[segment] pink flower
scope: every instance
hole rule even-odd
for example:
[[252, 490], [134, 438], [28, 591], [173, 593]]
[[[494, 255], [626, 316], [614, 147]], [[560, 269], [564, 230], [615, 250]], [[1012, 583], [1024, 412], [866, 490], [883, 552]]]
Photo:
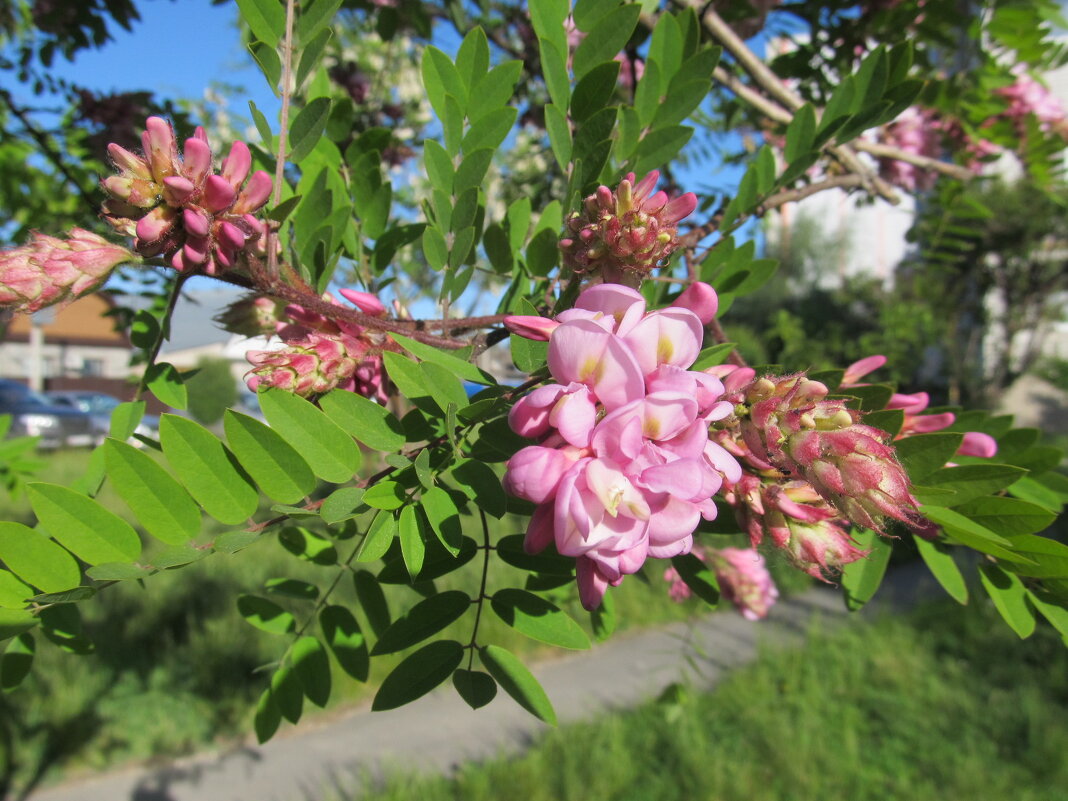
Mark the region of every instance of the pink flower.
[[676, 224], [696, 209], [697, 200], [693, 193], [687, 193], [670, 201], [664, 191], [651, 193], [660, 175], [654, 170], [635, 184], [635, 174], [629, 173], [614, 191], [603, 185], [585, 200], [583, 212], [573, 214], [566, 224], [565, 237], [560, 240], [566, 266], [578, 273], [600, 270], [606, 282], [629, 283], [665, 264], [678, 245]]
[[271, 336], [284, 324], [284, 305], [272, 298], [253, 294], [244, 297], [232, 303], [222, 312], [214, 318], [215, 322], [226, 331], [248, 337]]
[[1008, 107], [1005, 113], [1020, 128], [1026, 131], [1026, 119], [1032, 115], [1037, 119], [1040, 129], [1048, 133], [1058, 128], [1064, 128], [1066, 114], [1064, 107], [1058, 98], [1051, 93], [1049, 89], [1036, 81], [1028, 73], [1024, 64], [1017, 64], [1012, 71], [1016, 78], [1015, 82], [1010, 86], [994, 90], [1008, 101]]
[[[909, 107], [892, 122], [881, 129], [880, 139], [883, 143], [915, 155], [936, 158], [942, 156], [942, 137], [935, 112], [917, 107]], [[880, 159], [880, 173], [889, 181], [909, 191], [926, 190], [934, 185], [936, 174], [901, 160], [887, 157]]]
[[217, 175], [212, 167], [213, 156], [204, 130], [198, 126], [193, 137], [187, 139], [180, 157], [173, 127], [163, 118], [149, 117], [142, 138], [144, 153], [141, 157], [115, 144], [108, 145], [109, 154], [119, 173], [100, 182], [109, 197], [103, 206], [104, 217], [118, 232], [135, 237], [134, 249], [144, 257], [165, 256], [175, 269], [214, 275], [241, 266], [244, 252], [265, 253], [266, 225], [252, 214], [265, 204], [273, 188], [270, 176], [262, 170], [249, 174], [252, 164], [251, 152], [243, 142], [234, 142]]
[[646, 313], [643, 297], [631, 288], [603, 283], [582, 292], [573, 308], [552, 321], [522, 319], [513, 323], [513, 330], [549, 336], [548, 364], [555, 383], [536, 389], [517, 401], [509, 415], [510, 426], [520, 435], [538, 439], [540, 444], [519, 450], [508, 462], [504, 485], [510, 493], [538, 504], [527, 531], [525, 547], [535, 553], [553, 542], [560, 553], [576, 557], [580, 598], [589, 609], [598, 606], [606, 590], [640, 568], [647, 557], [666, 558], [690, 551], [693, 531], [701, 519], [713, 519], [717, 513], [712, 498], [727, 477], [737, 480], [742, 471], [730, 454], [708, 439], [709, 423], [729, 415], [734, 406], [720, 400], [724, 385], [714, 376], [687, 370], [699, 351], [702, 323], [694, 313], [680, 306]]
[[755, 621], [766, 617], [770, 608], [780, 596], [766, 567], [763, 556], [753, 549], [724, 548], [711, 552], [711, 562], [722, 595], [748, 620]]
[[111, 243], [97, 235], [81, 228], [72, 228], [67, 239], [61, 239], [34, 232], [30, 244], [0, 252], [0, 305], [25, 313], [32, 313], [56, 303], [67, 302], [96, 291], [107, 279], [119, 264], [140, 260], [126, 248]]

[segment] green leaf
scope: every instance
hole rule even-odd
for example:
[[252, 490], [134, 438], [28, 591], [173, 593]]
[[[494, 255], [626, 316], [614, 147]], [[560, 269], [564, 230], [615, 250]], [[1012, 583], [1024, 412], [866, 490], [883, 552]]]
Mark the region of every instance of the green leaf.
[[459, 642], [445, 640], [429, 644], [408, 656], [385, 678], [372, 704], [372, 711], [382, 711], [397, 708], [421, 697], [443, 683], [460, 664], [463, 658], [464, 648]]
[[61, 486], [43, 483], [32, 483], [27, 485], [30, 502], [42, 526], [62, 545], [89, 564], [120, 561], [132, 562], [141, 555], [141, 542], [133, 527], [92, 499]]
[[992, 464], [977, 464], [942, 468], [925, 477], [924, 484], [935, 489], [953, 491], [954, 495], [948, 499], [940, 499], [939, 504], [946, 506], [956, 506], [980, 497], [988, 495], [1012, 484], [1026, 474], [1025, 470], [1008, 465]]
[[281, 714], [270, 687], [260, 695], [254, 715], [254, 730], [259, 744], [263, 744], [270, 740], [277, 731], [281, 722]]
[[1014, 573], [1041, 578], [1068, 578], [1068, 546], [1055, 540], [1030, 534], [1022, 534], [1010, 537], [1014, 553], [1022, 555], [1031, 560], [1034, 564], [1007, 563], [1003, 566]]
[[379, 512], [369, 526], [356, 556], [356, 561], [361, 562], [375, 561], [385, 555], [392, 543], [397, 531], [396, 521], [391, 513]]
[[146, 369], [144, 376], [144, 383], [148, 390], [164, 404], [173, 408], [182, 410], [186, 409], [188, 404], [187, 391], [180, 374], [174, 366], [166, 362], [157, 362]]
[[654, 131], [643, 138], [635, 151], [633, 157], [635, 164], [634, 171], [639, 174], [644, 174], [657, 166], [672, 161], [691, 138], [694, 132], [694, 128], [686, 126], [668, 126]]
[[964, 435], [956, 433], [931, 433], [909, 437], [896, 441], [894, 444], [897, 455], [912, 481], [921, 484], [925, 478], [944, 466], [956, 452], [960, 445]]
[[579, 80], [591, 70], [598, 65], [611, 60], [623, 49], [634, 30], [642, 8], [637, 4], [627, 4], [603, 16], [576, 49], [573, 58], [573, 68], [576, 79]]
[[[301, 47], [294, 83], [297, 88], [302, 87], [310, 74], [319, 67], [322, 61], [323, 54], [333, 35], [331, 30], [325, 29], [318, 32], [314, 38], [304, 39], [305, 44]], [[332, 109], [331, 115], [335, 116], [343, 112], [345, 106], [340, 104]], [[329, 120], [327, 131], [329, 136], [330, 131]]]
[[22, 609], [26, 607], [29, 599], [37, 594], [33, 588], [17, 578], [13, 573], [6, 570], [0, 569], [0, 607], [12, 609]]
[[406, 439], [403, 428], [400, 423], [388, 410], [371, 400], [351, 392], [336, 389], [319, 400], [323, 412], [347, 433], [374, 450], [389, 452], [397, 450], [404, 445]]
[[730, 354], [736, 347], [734, 343], [723, 343], [711, 346], [702, 350], [693, 364], [689, 369], [696, 371], [702, 371], [709, 367], [722, 364], [726, 361]]
[[398, 521], [398, 531], [403, 560], [409, 575], [413, 581], [417, 578], [422, 567], [425, 554], [425, 545], [420, 517], [412, 505], [402, 507]]
[[387, 351], [382, 354], [388, 375], [403, 395], [409, 399], [415, 406], [435, 416], [440, 416], [443, 412], [433, 397], [434, 393], [427, 387], [425, 374], [419, 368], [418, 364], [399, 354]]
[[612, 592], [605, 592], [600, 606], [590, 611], [590, 620], [595, 638], [598, 642], [605, 642], [616, 629], [617, 621], [613, 596]]
[[921, 557], [939, 583], [954, 600], [961, 604], [967, 604], [969, 594], [966, 582], [951, 554], [950, 549], [940, 543], [928, 541], [922, 537], [914, 535], [914, 541]]
[[270, 47], [276, 47], [285, 34], [285, 10], [278, 0], [236, 0], [242, 17], [256, 38]]
[[[487, 155], [479, 157], [486, 162], [484, 167], [479, 163], [478, 168], [484, 176], [495, 151], [507, 137], [515, 122], [518, 112], [514, 107], [507, 106], [485, 114], [478, 122], [474, 124], [462, 139], [461, 148], [464, 153], [473, 155], [483, 150], [488, 151]], [[463, 163], [457, 171], [457, 193], [464, 186], [474, 186], [481, 182], [481, 178], [473, 183], [474, 178], [466, 175]], [[466, 172], [475, 172], [474, 167], [468, 167]], [[462, 182], [460, 176], [465, 176]]]
[[786, 144], [784, 154], [785, 161], [789, 164], [812, 151], [817, 127], [817, 121], [815, 112], [811, 104], [806, 104], [795, 112], [794, 117], [786, 131]]
[[497, 684], [491, 676], [480, 671], [470, 671], [458, 668], [452, 675], [453, 685], [463, 700], [473, 709], [478, 709], [488, 704], [497, 696]]
[[421, 498], [421, 511], [425, 514], [430, 526], [443, 546], [452, 554], [458, 554], [462, 538], [462, 526], [459, 516], [459, 512], [449, 493], [439, 487], [432, 487], [423, 492]]
[[511, 97], [522, 70], [522, 61], [512, 59], [493, 68], [476, 83], [471, 93], [467, 112], [469, 120], [475, 125], [486, 115], [506, 105]]
[[254, 514], [258, 506], [258, 492], [232, 455], [214, 435], [193, 421], [165, 413], [160, 419], [160, 435], [163, 452], [184, 485], [193, 497], [207, 513], [224, 524], [235, 525], [242, 523]]
[[1013, 498], [998, 496], [979, 497], [955, 508], [959, 513], [999, 534], [1009, 536], [1023, 534], [1031, 534], [1044, 530], [1052, 523], [1056, 515], [1043, 507]]
[[297, 33], [301, 43], [305, 45], [321, 31], [332, 24], [334, 17], [343, 0], [315, 0], [310, 3], [304, 2], [300, 3], [300, 14], [297, 24]]
[[572, 154], [572, 143], [570, 127], [566, 117], [562, 111], [555, 104], [550, 104], [545, 107], [545, 122], [548, 133], [553, 154], [562, 170], [566, 170], [571, 160]]
[[666, 86], [666, 81], [662, 79], [659, 63], [655, 58], [649, 58], [646, 62], [643, 75], [636, 88], [634, 99], [634, 108], [638, 118], [639, 128], [644, 129], [648, 127], [656, 113], [662, 98], [662, 86]]
[[258, 596], [243, 594], [238, 597], [237, 606], [239, 613], [250, 624], [263, 631], [274, 634], [288, 634], [296, 629], [296, 622], [293, 615], [274, 602]]
[[199, 509], [183, 487], [149, 455], [119, 440], [108, 439], [104, 446], [108, 474], [116, 491], [149, 533], [164, 542], [171, 544], [184, 544], [200, 533], [201, 515]]
[[1003, 619], [1022, 640], [1030, 637], [1036, 626], [1034, 611], [1029, 605], [1025, 588], [1019, 578], [1004, 571], [995, 564], [981, 564], [979, 568], [981, 582]]
[[14, 638], [8, 646], [0, 660], [0, 690], [7, 692], [18, 687], [31, 670], [36, 649], [36, 643], [31, 633], [25, 632]]
[[295, 163], [299, 163], [310, 154], [322, 137], [331, 112], [331, 100], [326, 97], [319, 97], [309, 102], [297, 115], [290, 125], [289, 138], [289, 160]]
[[224, 416], [224, 426], [229, 445], [236, 457], [258, 486], [269, 498], [284, 503], [297, 503], [315, 489], [317, 482], [311, 469], [298, 452], [285, 441], [280, 434], [252, 417], [228, 409]]
[[271, 677], [271, 691], [274, 701], [283, 717], [291, 723], [296, 724], [302, 716], [304, 693], [294, 669], [290, 663], [279, 668]]
[[391, 331], [389, 336], [406, 350], [423, 361], [432, 363], [445, 368], [454, 375], [465, 380], [484, 385], [496, 385], [496, 381], [491, 375], [469, 362], [459, 358], [450, 353], [414, 340]]
[[366, 570], [356, 570], [353, 574], [354, 588], [361, 608], [365, 615], [370, 626], [376, 637], [380, 637], [391, 626], [391, 617], [386, 599], [380, 584], [374, 575]]
[[109, 436], [124, 442], [131, 437], [144, 416], [145, 406], [144, 400], [134, 402], [126, 402], [118, 404], [112, 412], [109, 425]]
[[567, 108], [569, 104], [570, 94], [570, 82], [568, 76], [565, 55], [555, 43], [543, 37], [539, 37], [538, 41], [543, 75], [552, 103], [562, 109]]
[[320, 514], [324, 521], [330, 525], [334, 525], [357, 516], [366, 510], [363, 504], [364, 489], [357, 487], [344, 487], [337, 490], [327, 497], [320, 508]]
[[396, 482], [388, 481], [382, 481], [370, 487], [365, 492], [363, 502], [372, 508], [383, 510], [390, 510], [397, 509], [404, 505], [407, 500], [404, 488]]
[[1049, 623], [1059, 632], [1062, 638], [1068, 641], [1068, 611], [1063, 600], [1058, 600], [1052, 596], [1040, 591], [1027, 590], [1028, 602], [1046, 618]]
[[465, 593], [454, 590], [440, 593], [424, 600], [417, 604], [403, 616], [394, 621], [390, 627], [384, 631], [371, 652], [372, 657], [404, 650], [436, 634], [461, 617], [471, 607], [471, 598]]
[[249, 45], [249, 51], [254, 59], [272, 90], [277, 94], [282, 72], [282, 64], [276, 49], [261, 42], [252, 41]]
[[91, 567], [86, 572], [87, 576], [98, 581], [114, 581], [141, 580], [153, 574], [153, 570], [140, 565], [117, 562], [115, 563], [105, 563]]
[[279, 542], [288, 551], [299, 558], [323, 566], [331, 566], [337, 564], [337, 550], [331, 541], [305, 528], [297, 526], [286, 526], [279, 533]]
[[451, 159], [445, 149], [436, 140], [426, 139], [423, 144], [424, 150], [424, 162], [428, 177], [434, 187], [449, 195], [453, 194], [453, 184], [455, 172]]
[[[613, 60], [596, 66], [577, 83], [571, 99], [571, 116], [574, 122], [581, 123], [588, 119], [595, 113], [608, 105], [615, 92], [621, 64]], [[554, 106], [561, 115], [563, 109]]]
[[499, 618], [509, 626], [532, 638], [551, 645], [580, 650], [589, 648], [590, 644], [587, 636], [576, 622], [552, 603], [527, 591], [518, 589], [504, 589], [495, 593], [491, 600], [491, 606]]
[[284, 390], [269, 389], [258, 393], [260, 406], [271, 427], [294, 448], [320, 478], [335, 483], [343, 483], [351, 480], [359, 469], [361, 462], [361, 454], [358, 446], [336, 423], [305, 399]]
[[[423, 539], [425, 554], [417, 580], [421, 584], [425, 584], [440, 577], [454, 572], [471, 560], [478, 552], [478, 547], [472, 538], [465, 536], [462, 541], [459, 554], [455, 556], [444, 549], [435, 538], [427, 538], [424, 532]], [[378, 573], [378, 581], [383, 584], [396, 584], [411, 585], [412, 581], [401, 553], [402, 558], [390, 558]]]
[[696, 596], [714, 608], [718, 605], [720, 594], [718, 583], [711, 569], [700, 559], [691, 553], [672, 557], [671, 562], [680, 577]]
[[428, 46], [423, 53], [421, 68], [424, 83], [430, 103], [441, 119], [446, 117], [447, 97], [452, 96], [458, 105], [458, 110], [462, 116], [466, 106], [468, 91], [456, 67], [446, 54], [436, 47]]
[[507, 564], [525, 571], [551, 575], [571, 576], [575, 568], [575, 562], [573, 558], [562, 556], [550, 550], [534, 554], [527, 553], [523, 547], [524, 535], [518, 534], [503, 537], [498, 541], [496, 552], [498, 557]]
[[920, 512], [929, 519], [942, 527], [947, 536], [954, 540], [979, 551], [1013, 561], [1031, 561], [1026, 557], [1016, 554], [1010, 550], [1012, 542], [951, 509], [935, 506], [921, 505]]
[[319, 707], [324, 707], [329, 700], [331, 689], [331, 674], [328, 656], [325, 648], [317, 638], [312, 636], [303, 636], [296, 641], [292, 648], [292, 658], [295, 671], [306, 697]]
[[489, 673], [510, 696], [525, 709], [540, 719], [554, 726], [557, 722], [556, 714], [549, 699], [544, 690], [527, 668], [510, 652], [498, 646], [488, 645], [480, 649], [480, 658]]
[[251, 115], [256, 128], [263, 141], [264, 146], [269, 149], [273, 149], [274, 143], [274, 137], [270, 125], [265, 116], [256, 105], [253, 101], [249, 100], [249, 106]]
[[345, 673], [361, 682], [366, 682], [369, 675], [369, 655], [365, 639], [357, 621], [350, 611], [343, 606], [331, 605], [323, 608], [319, 614], [319, 622], [325, 640], [338, 663]]
[[842, 573], [841, 582], [845, 595], [846, 606], [851, 611], [857, 611], [872, 598], [882, 582], [892, 549], [890, 540], [868, 529], [854, 528], [853, 537], [860, 549], [871, 551], [867, 556], [844, 566]]
[[483, 462], [471, 459], [465, 459], [456, 463], [451, 469], [451, 476], [460, 489], [481, 509], [496, 518], [501, 519], [507, 510], [507, 497], [503, 490], [498, 476], [493, 469]]
[[709, 92], [710, 84], [707, 78], [694, 78], [684, 70], [673, 78], [668, 93], [657, 107], [650, 125], [654, 129], [677, 125], [687, 119], [699, 106]]
[[38, 625], [39, 619], [28, 610], [0, 609], [0, 641], [16, 636]]
[[265, 589], [269, 593], [302, 600], [316, 600], [320, 594], [316, 585], [306, 581], [287, 578], [271, 578], [264, 582]]
[[60, 592], [77, 587], [81, 581], [81, 572], [74, 558], [66, 551], [47, 537], [23, 524], [12, 522], [0, 522], [0, 558], [13, 573], [24, 581], [47, 593]]

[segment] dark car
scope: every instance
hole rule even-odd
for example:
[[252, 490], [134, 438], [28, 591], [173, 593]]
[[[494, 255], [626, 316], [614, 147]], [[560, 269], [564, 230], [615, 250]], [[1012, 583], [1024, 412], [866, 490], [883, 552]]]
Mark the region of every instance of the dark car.
[[[66, 408], [79, 410], [91, 416], [94, 436], [97, 442], [102, 442], [109, 432], [112, 412], [122, 401], [106, 393], [72, 390], [57, 390], [44, 393], [53, 404]], [[152, 415], [145, 415], [135, 430], [136, 434], [159, 440], [159, 417]], [[141, 445], [140, 441], [132, 438], [132, 444]]]
[[43, 395], [16, 381], [0, 379], [0, 414], [11, 414], [12, 420], [8, 435], [12, 437], [23, 436], [39, 436], [38, 448], [79, 447], [92, 446], [95, 442], [91, 416], [79, 410], [56, 405]]

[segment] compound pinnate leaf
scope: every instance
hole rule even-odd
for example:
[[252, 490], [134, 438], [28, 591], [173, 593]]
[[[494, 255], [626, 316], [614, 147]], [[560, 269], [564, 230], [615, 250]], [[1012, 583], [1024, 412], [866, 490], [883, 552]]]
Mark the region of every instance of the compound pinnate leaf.
[[428, 644], [405, 658], [385, 679], [372, 704], [372, 710], [379, 711], [393, 709], [420, 698], [444, 682], [460, 664], [463, 658], [464, 648], [458, 641], [444, 640]]
[[120, 561], [132, 562], [141, 555], [141, 540], [130, 525], [94, 500], [64, 487], [42, 483], [27, 485], [30, 502], [41, 524], [57, 541], [84, 561], [90, 564]]
[[531, 673], [515, 656], [505, 649], [495, 645], [487, 645], [480, 649], [480, 658], [489, 673], [505, 691], [521, 706], [540, 719], [554, 726], [557, 722], [556, 714], [545, 691]]
[[116, 491], [149, 533], [164, 542], [172, 544], [184, 544], [200, 532], [201, 515], [197, 506], [182, 486], [149, 455], [123, 442], [110, 438], [104, 445], [105, 460], [108, 474]]
[[43, 534], [19, 523], [9, 522], [0, 522], [0, 558], [13, 573], [24, 581], [48, 593], [65, 591], [78, 586], [81, 581], [81, 574], [77, 562], [69, 553]]
[[453, 590], [438, 594], [424, 600], [417, 604], [403, 616], [394, 621], [390, 627], [383, 632], [371, 653], [374, 656], [401, 651], [434, 635], [462, 616], [471, 606], [471, 598], [464, 592]]
[[185, 487], [207, 513], [224, 524], [236, 525], [245, 521], [255, 513], [259, 496], [250, 479], [233, 456], [214, 435], [193, 421], [165, 413], [160, 420], [161, 444], [164, 454]]

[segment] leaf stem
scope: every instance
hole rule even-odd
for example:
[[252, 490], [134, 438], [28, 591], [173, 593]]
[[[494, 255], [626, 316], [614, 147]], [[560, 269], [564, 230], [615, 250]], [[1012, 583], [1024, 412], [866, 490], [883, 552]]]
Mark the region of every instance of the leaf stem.
[[168, 299], [167, 306], [162, 318], [158, 335], [149, 352], [144, 374], [133, 399], [135, 401], [140, 400], [147, 389], [147, 378], [149, 369], [153, 366], [164, 341], [169, 337], [169, 324], [184, 284], [190, 276], [188, 273], [178, 273], [176, 277]]
[[474, 652], [477, 647], [477, 637], [484, 603], [487, 598], [486, 589], [489, 566], [489, 556], [492, 549], [489, 540], [489, 530], [485, 513], [480, 507], [479, 512], [483, 533], [484, 558], [479, 593], [477, 600], [476, 616], [470, 641], [467, 647], [470, 651], [469, 656], [468, 671], [472, 670], [473, 664]]

